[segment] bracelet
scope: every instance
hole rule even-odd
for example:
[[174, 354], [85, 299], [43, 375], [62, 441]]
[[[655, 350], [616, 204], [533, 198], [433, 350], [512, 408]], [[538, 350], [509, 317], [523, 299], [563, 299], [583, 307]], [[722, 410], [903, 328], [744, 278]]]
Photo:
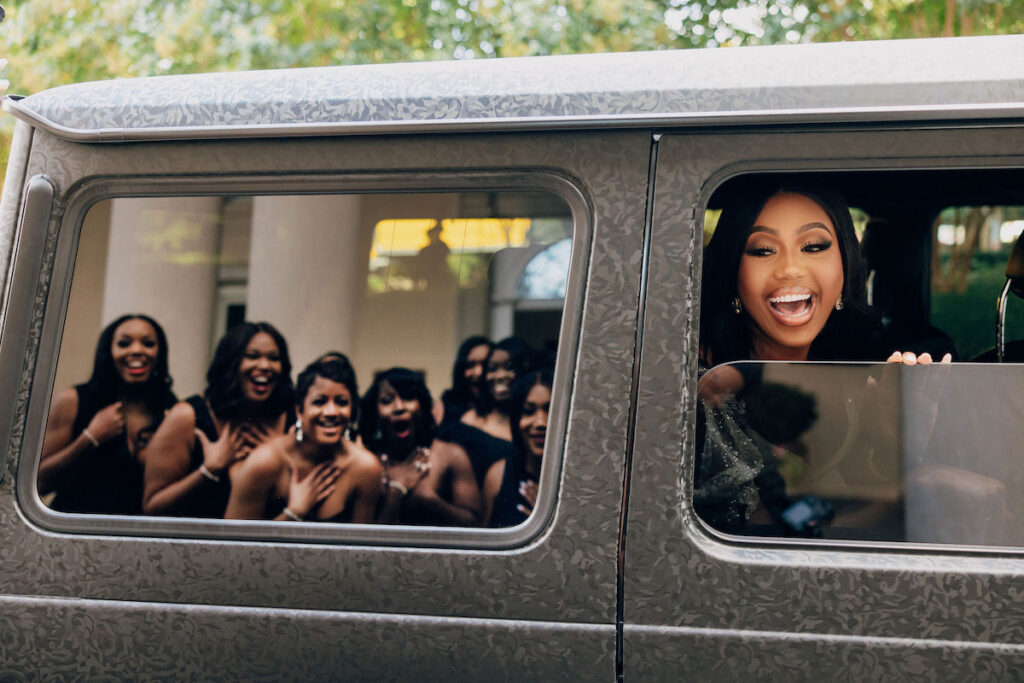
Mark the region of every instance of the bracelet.
[[403, 497], [409, 495], [409, 489], [401, 483], [394, 480], [389, 480], [387, 483], [389, 487], [394, 488], [401, 492]]
[[99, 447], [100, 443], [87, 429], [83, 429], [82, 433], [93, 446], [94, 447]]
[[287, 519], [296, 522], [300, 522], [304, 521], [304, 519], [287, 507], [284, 507], [283, 513]]
[[206, 464], [201, 464], [199, 467], [199, 472], [205, 477], [213, 482], [218, 483], [221, 481], [221, 477], [219, 475], [215, 474], [204, 465]]

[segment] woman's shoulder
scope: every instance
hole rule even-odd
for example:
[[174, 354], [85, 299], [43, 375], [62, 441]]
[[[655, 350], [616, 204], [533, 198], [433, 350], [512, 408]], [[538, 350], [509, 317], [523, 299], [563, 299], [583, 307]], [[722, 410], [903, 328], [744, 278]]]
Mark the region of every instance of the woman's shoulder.
[[49, 422], [50, 425], [64, 425], [73, 429], [73, 423], [79, 422], [78, 416], [80, 404], [79, 394], [76, 387], [71, 387], [62, 391], [54, 398], [50, 413]]
[[289, 443], [293, 439], [288, 435], [279, 435], [268, 440], [253, 450], [245, 459], [238, 470], [259, 476], [275, 476], [288, 467], [290, 461], [288, 455]]
[[185, 402], [178, 402], [172, 406], [161, 421], [154, 438], [158, 435], [163, 439], [168, 436], [191, 440], [197, 425], [197, 419], [196, 414], [192, 406]]
[[434, 462], [434, 466], [445, 468], [456, 466], [465, 463], [471, 463], [467, 449], [460, 444], [441, 440], [435, 440], [430, 448], [430, 459]]
[[54, 400], [54, 405], [56, 409], [70, 409], [76, 412], [81, 402], [81, 389], [85, 385], [78, 385], [68, 388], [58, 393]]
[[194, 406], [189, 401], [181, 401], [174, 404], [168, 412], [163, 423], [181, 427], [187, 424], [194, 428], [197, 418], [197, 414]]
[[363, 446], [354, 442], [350, 442], [347, 446], [347, 450], [350, 458], [351, 466], [355, 471], [366, 474], [371, 473], [379, 476], [383, 469], [378, 457], [376, 456]]

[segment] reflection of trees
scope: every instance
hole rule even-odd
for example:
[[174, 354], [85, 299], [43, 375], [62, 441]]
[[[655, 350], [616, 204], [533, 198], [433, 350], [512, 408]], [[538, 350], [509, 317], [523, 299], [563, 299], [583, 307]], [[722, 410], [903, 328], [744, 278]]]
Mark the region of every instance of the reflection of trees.
[[[931, 281], [933, 290], [939, 292], [953, 292], [962, 293], [966, 291], [968, 274], [970, 273], [972, 261], [981, 241], [982, 229], [987, 223], [990, 216], [997, 211], [999, 207], [957, 207], [948, 212], [943, 212], [936, 216], [932, 226]], [[938, 236], [939, 225], [949, 223], [955, 226], [964, 226], [965, 236], [963, 242], [955, 240], [952, 246], [947, 247], [939, 242]], [[944, 251], [950, 254], [948, 265], [943, 269], [942, 256]]]

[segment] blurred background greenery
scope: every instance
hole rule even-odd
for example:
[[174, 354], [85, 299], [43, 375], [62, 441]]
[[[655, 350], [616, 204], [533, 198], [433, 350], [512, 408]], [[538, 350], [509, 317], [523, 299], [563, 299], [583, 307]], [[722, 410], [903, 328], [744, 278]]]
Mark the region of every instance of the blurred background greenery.
[[[0, 76], [10, 82], [10, 92], [26, 95], [63, 84], [120, 77], [326, 65], [789, 43], [1015, 33], [1024, 32], [1024, 3], [989, 0], [301, 0], [6, 0], [7, 20], [0, 28], [0, 55], [9, 59]], [[0, 160], [5, 165], [14, 119], [0, 116]]]

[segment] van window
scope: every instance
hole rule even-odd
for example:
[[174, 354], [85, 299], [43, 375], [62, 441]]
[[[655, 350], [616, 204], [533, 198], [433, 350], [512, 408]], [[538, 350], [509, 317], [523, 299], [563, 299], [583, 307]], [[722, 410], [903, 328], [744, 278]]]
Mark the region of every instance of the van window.
[[[939, 212], [934, 221], [931, 261], [931, 320], [936, 327], [947, 330], [956, 342], [959, 357], [967, 359], [991, 354], [994, 344], [992, 321], [995, 312], [993, 292], [999, 292], [1005, 281], [1006, 266], [1014, 245], [1024, 229], [1024, 205], [950, 206]], [[1014, 296], [1006, 311], [1007, 340], [1024, 338], [1024, 308]]]
[[[184, 517], [447, 526], [502, 526], [523, 522], [536, 500], [519, 495], [519, 480], [536, 478], [545, 443], [522, 424], [546, 421], [574, 235], [573, 214], [564, 200], [551, 192], [515, 190], [295, 195], [127, 196], [104, 199], [87, 210], [78, 240], [38, 478], [39, 495], [56, 512]], [[520, 385], [530, 378], [548, 391], [532, 393]], [[321, 361], [308, 377], [302, 370]]]
[[[1024, 340], [1024, 312], [1011, 286], [1005, 330], [1005, 363], [996, 365], [996, 308], [1022, 222], [1021, 170], [1003, 169], [765, 174], [742, 176], [725, 182], [708, 201], [713, 228], [706, 222], [701, 320], [701, 366], [693, 503], [695, 512], [711, 528], [730, 535], [801, 540], [945, 543], [976, 546], [1024, 547], [1024, 537], [1013, 528], [1024, 487], [1015, 462], [1023, 408], [1015, 402], [1020, 340]], [[883, 364], [894, 351], [929, 354], [932, 365]]]

